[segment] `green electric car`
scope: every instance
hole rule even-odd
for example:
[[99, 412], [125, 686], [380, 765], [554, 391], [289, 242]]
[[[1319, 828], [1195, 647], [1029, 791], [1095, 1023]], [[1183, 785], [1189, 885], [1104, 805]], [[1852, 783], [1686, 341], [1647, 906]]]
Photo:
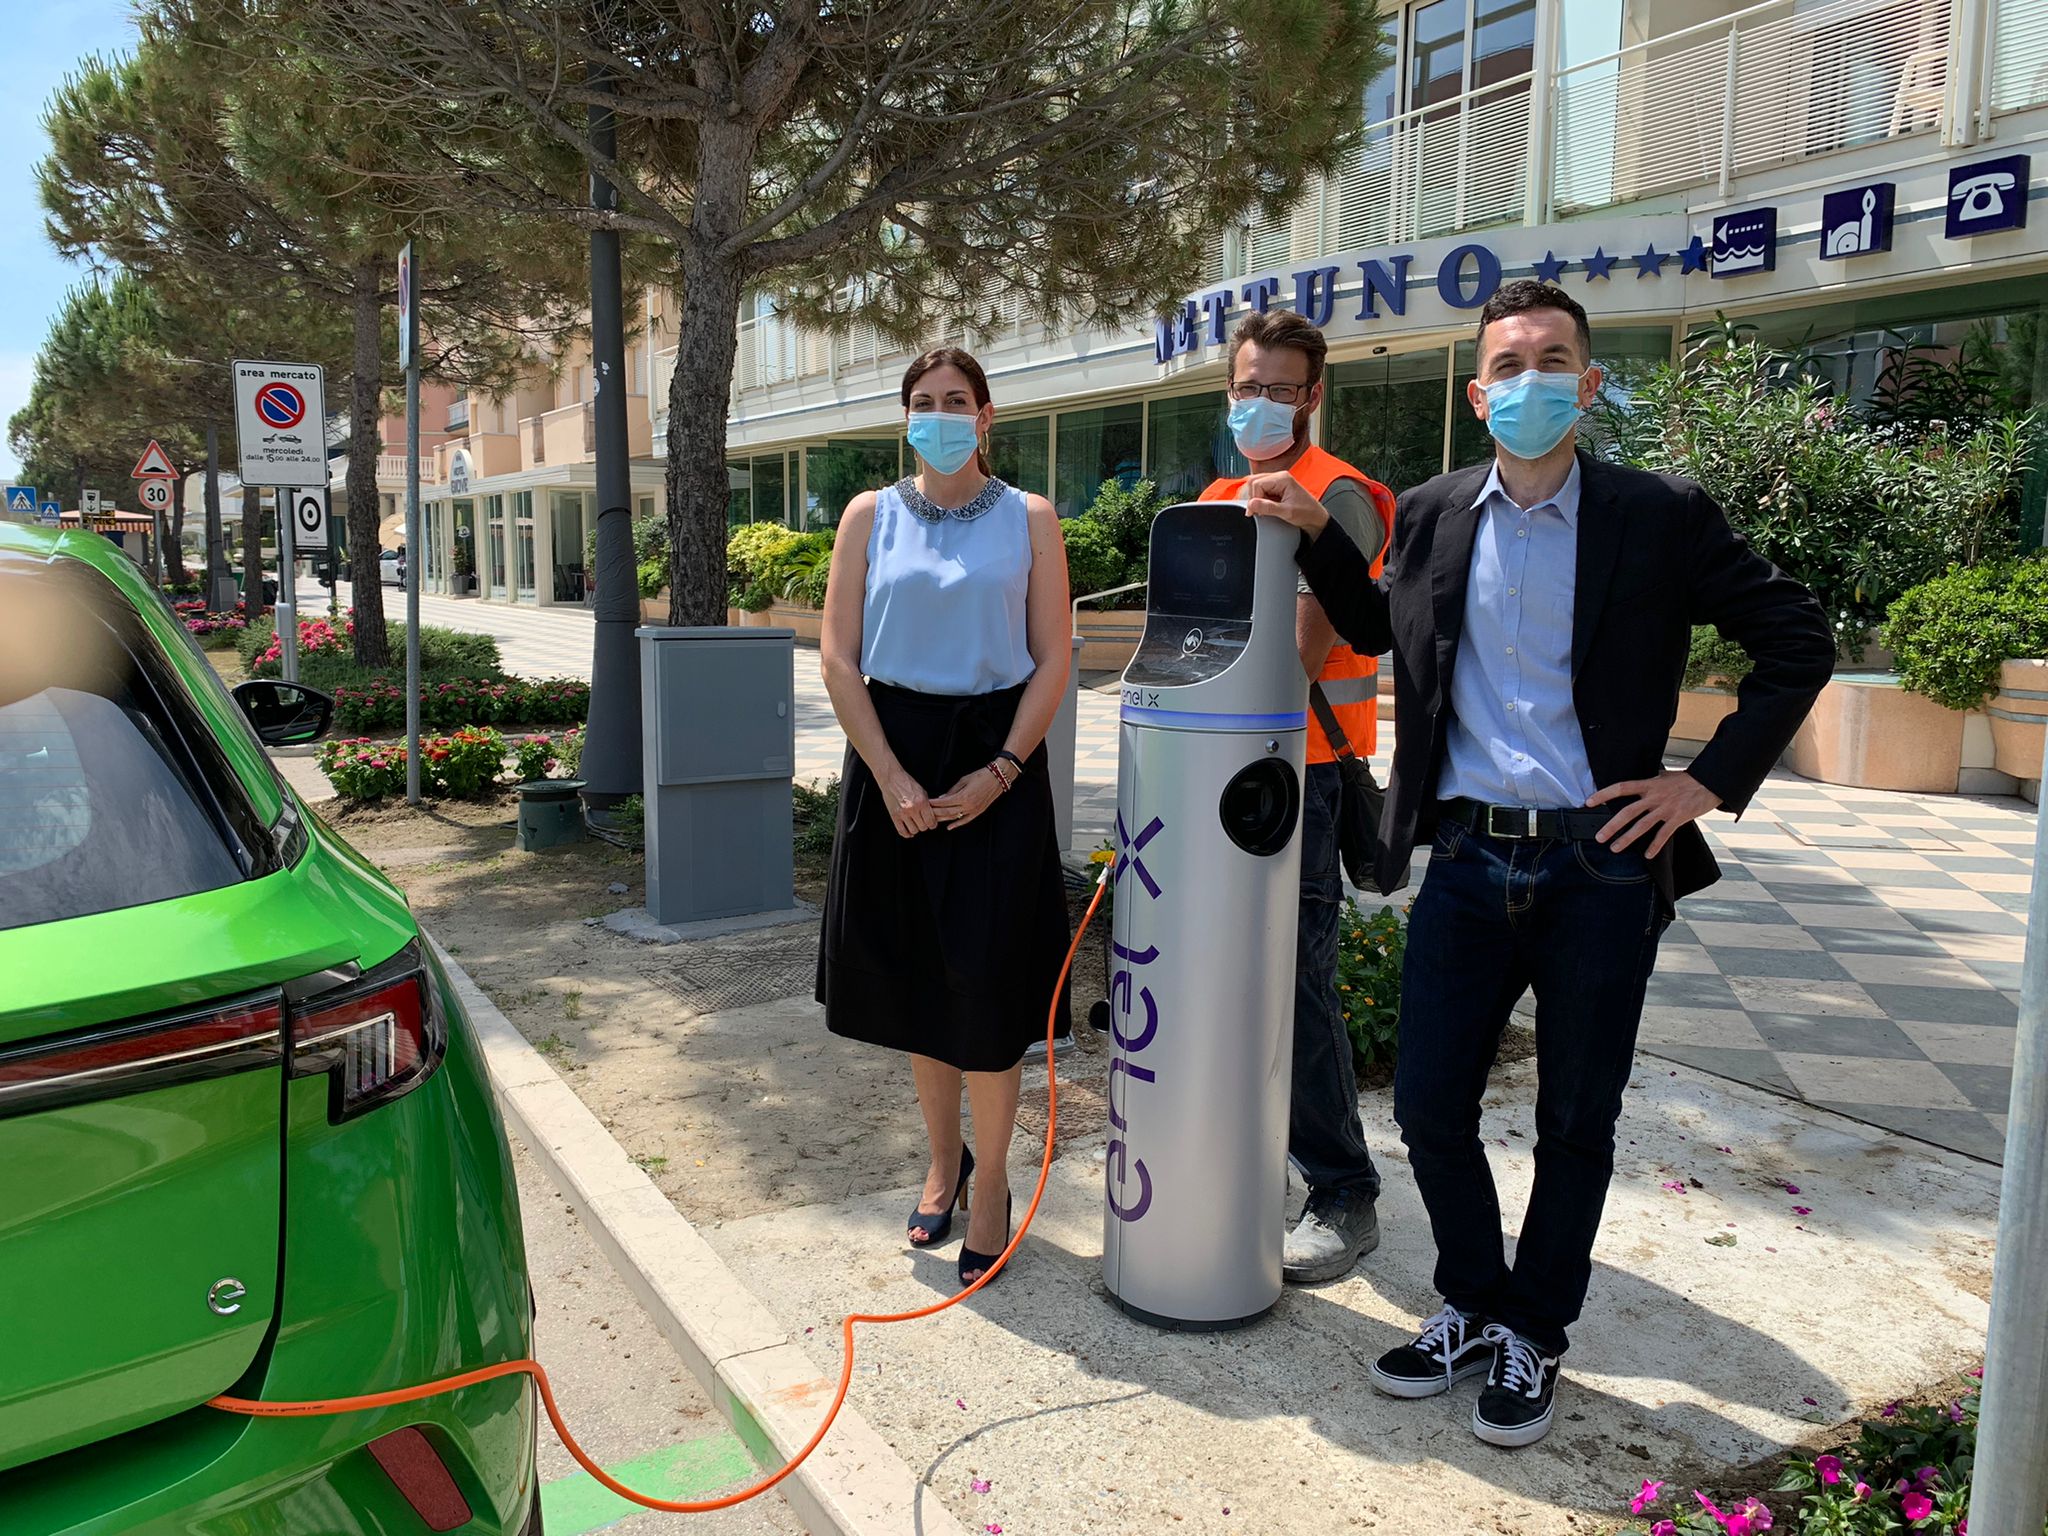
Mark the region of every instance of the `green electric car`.
[[533, 1313], [510, 1157], [473, 1030], [399, 891], [293, 799], [258, 740], [306, 733], [316, 697], [273, 686], [232, 699], [174, 614], [127, 557], [99, 535], [0, 524], [0, 1529], [8, 1536], [345, 1536], [443, 1531], [538, 1536], [534, 1393], [518, 1375], [401, 1407], [332, 1417], [247, 1418], [204, 1406], [215, 1395], [303, 1401], [378, 1392], [529, 1354]]

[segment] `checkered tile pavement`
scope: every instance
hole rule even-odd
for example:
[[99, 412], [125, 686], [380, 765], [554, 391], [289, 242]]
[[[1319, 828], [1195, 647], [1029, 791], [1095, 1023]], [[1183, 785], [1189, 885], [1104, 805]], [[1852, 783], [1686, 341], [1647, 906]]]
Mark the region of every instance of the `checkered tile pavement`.
[[[2016, 799], [1883, 793], [1817, 784], [1781, 770], [1773, 774], [1741, 821], [1712, 815], [1704, 824], [1725, 873], [1720, 883], [1682, 902], [1651, 983], [1639, 1043], [1643, 1052], [1809, 1102], [1941, 1146], [1995, 1161], [2002, 1157], [2034, 836], [2034, 808]], [[526, 610], [428, 597], [421, 602], [426, 621], [499, 633], [508, 666], [537, 675], [588, 674], [589, 620], [580, 610]], [[1118, 702], [1112, 679], [1086, 678], [1078, 699], [1074, 849], [1094, 848], [1113, 827], [1118, 745]], [[797, 656], [797, 777], [810, 780], [839, 773], [845, 746], [809, 651]], [[1374, 769], [1384, 783], [1393, 734], [1384, 721]], [[1418, 889], [1427, 864], [1426, 849], [1417, 856], [1411, 885]]]

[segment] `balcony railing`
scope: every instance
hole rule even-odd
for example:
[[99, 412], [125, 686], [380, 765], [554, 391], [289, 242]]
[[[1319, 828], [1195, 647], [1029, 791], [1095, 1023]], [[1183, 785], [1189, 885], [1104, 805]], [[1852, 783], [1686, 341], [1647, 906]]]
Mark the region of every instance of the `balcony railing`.
[[1737, 175], [1938, 126], [1948, 86], [1951, 0], [1843, 0], [1819, 6], [1797, 0], [1774, 0], [1567, 68], [1557, 76], [1551, 211], [1567, 216], [1708, 183], [1725, 191]]
[[452, 402], [447, 409], [446, 428], [449, 432], [463, 431], [468, 427], [470, 419], [470, 402], [466, 396]]
[[[1954, 0], [1768, 0], [1558, 70], [1538, 52], [1535, 70], [1368, 125], [1347, 163], [1279, 219], [1261, 219], [1212, 243], [1210, 275], [1220, 281], [1330, 254], [1394, 246], [1502, 222], [1544, 223], [1706, 186], [1728, 195], [1736, 177], [1868, 144], [1938, 130], [1970, 93], [1952, 81], [1954, 51], [1972, 45]], [[838, 340], [802, 331], [778, 315], [741, 322], [733, 394], [876, 365], [897, 354], [863, 326]], [[1981, 97], [1965, 103], [1980, 128], [1999, 115], [2048, 103], [2048, 0], [1990, 0]], [[664, 413], [671, 352], [657, 362], [657, 418]], [[1021, 317], [1014, 306], [998, 318], [997, 338], [1014, 330]]]

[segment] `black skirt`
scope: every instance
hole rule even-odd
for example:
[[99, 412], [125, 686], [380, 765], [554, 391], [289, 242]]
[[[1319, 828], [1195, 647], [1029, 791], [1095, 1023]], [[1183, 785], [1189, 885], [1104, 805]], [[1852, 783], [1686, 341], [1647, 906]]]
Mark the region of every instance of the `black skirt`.
[[[1041, 744], [1013, 789], [966, 826], [901, 837], [891, 821], [883, 792], [857, 751], [847, 749], [823, 922], [816, 994], [834, 1034], [937, 1059], [965, 1071], [1003, 1071], [1017, 1064], [1030, 1042], [1045, 1038], [1047, 1015], [1070, 937], [1045, 750]], [[871, 681], [869, 691], [889, 745], [902, 766], [935, 798], [990, 762], [1004, 745], [1023, 687], [969, 697], [927, 695]], [[1057, 1033], [1069, 1032], [1067, 989], [1060, 987]]]

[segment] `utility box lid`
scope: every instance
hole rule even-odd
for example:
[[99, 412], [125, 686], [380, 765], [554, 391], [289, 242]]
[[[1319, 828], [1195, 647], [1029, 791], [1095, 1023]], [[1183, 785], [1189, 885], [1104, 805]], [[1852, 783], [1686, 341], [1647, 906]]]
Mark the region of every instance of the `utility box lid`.
[[739, 634], [727, 629], [644, 627], [637, 631], [652, 666], [645, 670], [652, 686], [645, 728], [655, 733], [657, 785], [668, 786], [790, 776], [794, 772], [793, 630], [765, 629]]

